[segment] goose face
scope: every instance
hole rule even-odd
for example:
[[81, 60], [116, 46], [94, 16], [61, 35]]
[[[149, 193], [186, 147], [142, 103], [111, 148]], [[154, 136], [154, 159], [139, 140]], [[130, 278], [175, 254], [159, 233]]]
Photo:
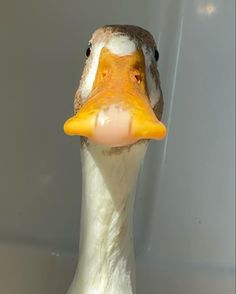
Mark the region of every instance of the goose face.
[[75, 115], [66, 121], [64, 128], [65, 133], [69, 135], [77, 135], [86, 137], [96, 143], [112, 147], [119, 147], [133, 144], [140, 140], [149, 139], [163, 139], [166, 134], [166, 127], [160, 122], [163, 106], [163, 100], [159, 80], [159, 76], [156, 63], [158, 58], [158, 54], [154, 40], [150, 33], [141, 28], [134, 26], [107, 26], [97, 30], [93, 35], [86, 53], [87, 59], [80, 85], [75, 98]]

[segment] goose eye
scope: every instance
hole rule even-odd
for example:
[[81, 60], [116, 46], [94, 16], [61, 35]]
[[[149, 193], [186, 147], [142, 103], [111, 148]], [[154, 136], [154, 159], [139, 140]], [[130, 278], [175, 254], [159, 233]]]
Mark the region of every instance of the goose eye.
[[86, 51], [86, 56], [89, 57], [91, 53], [91, 49], [92, 45], [89, 41], [88, 47]]
[[158, 50], [155, 50], [155, 60], [158, 61], [159, 59], [159, 54]]
[[89, 57], [91, 52], [91, 48], [89, 46], [86, 51], [86, 56]]

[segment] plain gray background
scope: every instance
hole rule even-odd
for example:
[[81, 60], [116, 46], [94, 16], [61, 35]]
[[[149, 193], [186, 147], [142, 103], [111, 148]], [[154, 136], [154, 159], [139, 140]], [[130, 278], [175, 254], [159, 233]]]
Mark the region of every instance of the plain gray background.
[[[61, 251], [76, 252], [78, 248], [81, 186], [80, 181], [79, 139], [65, 136], [62, 131], [63, 123], [73, 112], [73, 97], [78, 85], [84, 62], [87, 43], [93, 31], [99, 26], [110, 23], [137, 24], [151, 31], [158, 42], [160, 57], [159, 67], [165, 100], [164, 120], [170, 133], [164, 143], [152, 142], [141, 173], [137, 193], [135, 229], [137, 255], [218, 265], [230, 268], [234, 267], [235, 168], [234, 163], [235, 131], [235, 118], [234, 19], [234, 0], [212, 1], [161, 1], [149, 0], [123, 1], [29, 0], [16, 1], [1, 0], [0, 17], [0, 128], [1, 135], [0, 172], [0, 242], [23, 243], [52, 248]], [[206, 7], [209, 3], [213, 5], [213, 13], [207, 13]]]

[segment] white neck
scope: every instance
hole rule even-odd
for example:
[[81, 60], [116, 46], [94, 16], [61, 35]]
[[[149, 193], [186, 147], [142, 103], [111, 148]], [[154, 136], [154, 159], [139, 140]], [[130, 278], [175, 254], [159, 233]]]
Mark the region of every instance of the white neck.
[[144, 156], [147, 144], [143, 142], [134, 145], [129, 148], [114, 152], [115, 149], [106, 149], [90, 142], [83, 145], [81, 153], [82, 157], [83, 179], [83, 191], [80, 242], [80, 251], [79, 264], [72, 284], [68, 294], [135, 294], [135, 277], [134, 262], [133, 239], [132, 232], [134, 192], [140, 164]]

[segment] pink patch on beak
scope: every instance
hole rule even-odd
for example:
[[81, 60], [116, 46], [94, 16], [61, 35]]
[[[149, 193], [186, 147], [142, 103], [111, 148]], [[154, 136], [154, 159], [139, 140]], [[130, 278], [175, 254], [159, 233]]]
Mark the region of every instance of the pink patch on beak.
[[109, 108], [101, 110], [98, 114], [96, 118], [95, 127], [91, 138], [94, 142], [112, 147], [116, 147], [128, 145], [134, 143], [136, 140], [131, 136], [131, 132], [132, 118], [129, 112], [125, 110], [119, 105], [111, 105]]

